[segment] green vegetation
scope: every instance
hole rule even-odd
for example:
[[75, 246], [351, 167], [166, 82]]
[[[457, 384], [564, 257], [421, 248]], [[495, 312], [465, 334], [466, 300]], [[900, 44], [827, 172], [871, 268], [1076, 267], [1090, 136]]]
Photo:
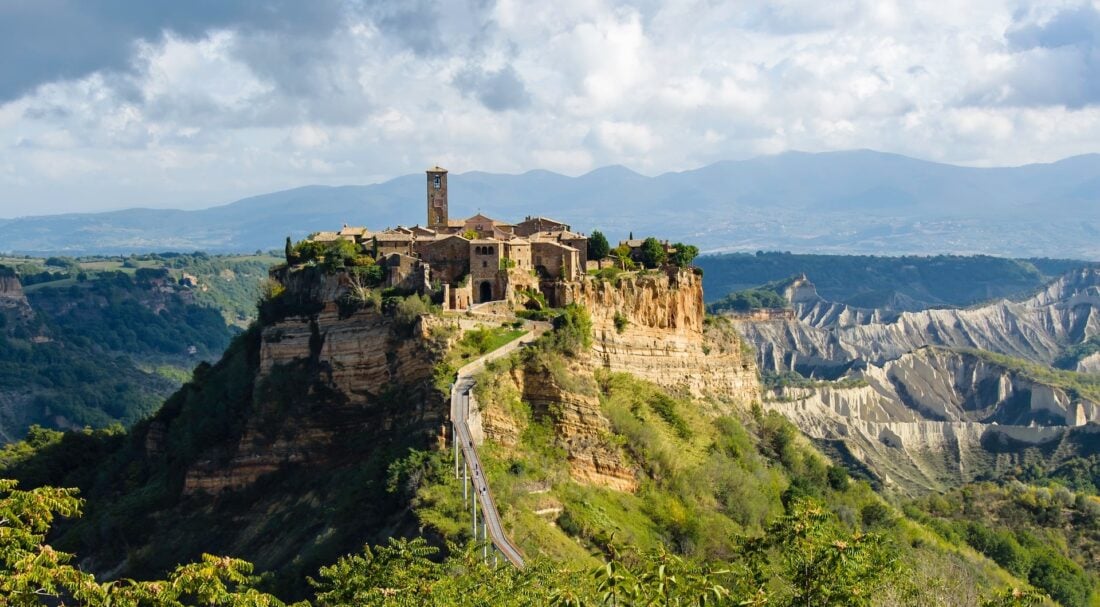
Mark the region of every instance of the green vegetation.
[[102, 279], [111, 280], [118, 271], [127, 274], [139, 282], [155, 275], [149, 273], [167, 270], [168, 286], [190, 294], [196, 303], [220, 310], [228, 323], [243, 327], [255, 317], [255, 304], [262, 281], [267, 277], [269, 268], [281, 259], [267, 254], [247, 255], [209, 255], [201, 252], [187, 253], [164, 252], [125, 256], [52, 257], [44, 260], [32, 258], [18, 260], [14, 266], [28, 294], [47, 289], [62, 289]]
[[[433, 371], [433, 383], [437, 390], [446, 395], [450, 394], [450, 386], [455, 379], [457, 372], [461, 367], [479, 357], [489, 353], [518, 338], [526, 333], [526, 331], [508, 324], [497, 327], [483, 327], [465, 331], [449, 350], [443, 360], [438, 363]], [[436, 337], [446, 340], [450, 334], [443, 334]]]
[[640, 249], [640, 259], [645, 268], [652, 269], [658, 268], [664, 265], [668, 258], [668, 254], [663, 244], [654, 237], [647, 237], [643, 242]]
[[771, 289], [763, 288], [753, 288], [730, 293], [721, 299], [707, 305], [707, 312], [713, 314], [719, 314], [725, 312], [745, 313], [761, 309], [769, 309], [786, 308], [790, 305], [784, 296]]
[[971, 349], [958, 349], [959, 351], [976, 356], [992, 364], [1003, 367], [1038, 383], [1046, 384], [1064, 389], [1073, 398], [1083, 398], [1096, 402], [1100, 402], [1100, 375], [1081, 373], [1052, 368], [1025, 360], [983, 350]]
[[826, 299], [861, 307], [882, 307], [903, 300], [910, 307], [967, 306], [994, 298], [1027, 296], [1053, 278], [1088, 262], [1041, 259], [1017, 260], [983, 256], [901, 256], [897, 257], [795, 254], [776, 252], [759, 252], [755, 254], [742, 253], [704, 256], [696, 260], [696, 264], [705, 270], [705, 290], [710, 298], [717, 299], [729, 293], [788, 278], [804, 273], [813, 281], [819, 292]]
[[691, 266], [696, 258], [699, 254], [699, 249], [695, 246], [677, 242], [671, 246], [675, 249], [669, 257], [669, 262], [678, 267], [682, 268]]
[[613, 322], [617, 333], [622, 334], [630, 324], [628, 317], [620, 311], [617, 310], [614, 315]]
[[1059, 355], [1053, 362], [1053, 366], [1057, 368], [1069, 370], [1075, 370], [1079, 362], [1087, 357], [1100, 351], [1100, 335], [1093, 335], [1081, 343], [1070, 346]]
[[774, 391], [780, 391], [787, 388], [803, 388], [808, 389], [822, 387], [832, 387], [843, 389], [863, 387], [869, 385], [865, 379], [854, 377], [845, 377], [838, 380], [818, 380], [804, 377], [795, 370], [777, 372], [765, 371], [761, 373], [761, 381], [765, 390]]
[[905, 510], [908, 515], [929, 525], [948, 541], [958, 545], [969, 545], [1022, 579], [1026, 579], [1066, 607], [1083, 607], [1094, 604], [1100, 573], [1095, 557], [1100, 548], [1100, 502], [1096, 498], [1074, 493], [1063, 487], [1042, 488], [1013, 483], [1003, 486], [983, 483], [965, 486], [942, 495], [934, 495], [907, 504]]
[[598, 230], [593, 230], [589, 236], [587, 243], [587, 259], [594, 261], [603, 260], [610, 252], [610, 245], [605, 235]]
[[105, 270], [96, 273], [94, 279], [62, 288], [49, 281], [27, 295], [36, 317], [29, 322], [13, 322], [0, 331], [0, 386], [19, 403], [0, 425], [0, 443], [21, 437], [30, 425], [104, 427], [117, 422], [129, 425], [150, 414], [180, 383], [198, 361], [219, 356], [235, 332], [217, 309], [194, 303], [179, 289], [164, 289], [173, 283], [169, 269], [141, 267], [130, 272]]

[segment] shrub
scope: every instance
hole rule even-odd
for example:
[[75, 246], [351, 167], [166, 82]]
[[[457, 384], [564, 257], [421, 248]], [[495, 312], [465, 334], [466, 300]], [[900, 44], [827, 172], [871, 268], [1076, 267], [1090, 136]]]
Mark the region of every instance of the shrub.
[[559, 316], [554, 319], [555, 340], [560, 349], [572, 355], [591, 346], [592, 334], [592, 322], [588, 311], [582, 306], [575, 304], [569, 304]]
[[613, 320], [615, 328], [618, 334], [622, 334], [626, 329], [630, 323], [628, 318], [620, 311], [616, 311]]
[[681, 268], [690, 266], [699, 253], [699, 249], [695, 246], [676, 242], [673, 246], [675, 250], [670, 256], [669, 261], [673, 264]]
[[591, 260], [599, 260], [607, 257], [610, 251], [610, 246], [605, 236], [599, 230], [593, 230], [589, 237], [587, 244], [587, 258]]
[[653, 269], [661, 267], [666, 261], [668, 257], [667, 251], [660, 241], [653, 237], [648, 237], [642, 243], [640, 255], [643, 265], [647, 268]]
[[405, 327], [411, 327], [420, 316], [430, 313], [431, 308], [430, 303], [427, 298], [417, 295], [410, 295], [397, 302], [394, 311], [394, 319], [401, 325]]

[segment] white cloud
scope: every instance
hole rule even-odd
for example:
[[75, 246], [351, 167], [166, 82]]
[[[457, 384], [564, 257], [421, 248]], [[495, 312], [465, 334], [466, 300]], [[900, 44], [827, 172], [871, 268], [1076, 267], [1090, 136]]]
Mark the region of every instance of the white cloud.
[[481, 2], [450, 0], [412, 5], [346, 2], [319, 24], [295, 30], [295, 18], [265, 29], [224, 22], [209, 30], [134, 39], [125, 71], [117, 61], [77, 77], [56, 79], [0, 105], [0, 216], [142, 205], [195, 207], [305, 183], [363, 183], [443, 164], [454, 170], [522, 171], [541, 168], [576, 174], [617, 162], [648, 173], [691, 168], [716, 160], [796, 149], [811, 151], [865, 147], [961, 164], [990, 165], [1041, 162], [1100, 149], [1100, 44], [1089, 26], [1100, 6], [1051, 0], [1021, 5], [1019, 0], [976, 0], [945, 10], [941, 2], [902, 3], [870, 0], [713, 3], [706, 0], [629, 3], [607, 0], [501, 0]]

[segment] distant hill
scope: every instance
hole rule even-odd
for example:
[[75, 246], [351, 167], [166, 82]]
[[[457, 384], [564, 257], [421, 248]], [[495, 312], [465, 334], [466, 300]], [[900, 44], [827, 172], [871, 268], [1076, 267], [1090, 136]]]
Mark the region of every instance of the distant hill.
[[858, 307], [902, 311], [915, 311], [933, 307], [963, 307], [999, 298], [1023, 299], [1062, 274], [1089, 264], [1081, 261], [1050, 259], [1011, 259], [982, 256], [869, 256], [819, 255], [761, 252], [754, 254], [739, 253], [701, 256], [695, 261], [704, 271], [705, 294], [709, 302], [716, 302], [733, 292], [785, 281], [801, 274], [810, 275], [820, 294], [829, 301]]
[[[705, 250], [789, 250], [799, 252], [897, 254], [980, 253], [1012, 257], [1058, 257], [1097, 260], [1100, 252], [1100, 154], [1073, 157], [1055, 163], [1006, 168], [970, 168], [934, 163], [896, 155], [863, 150], [814, 154], [793, 152], [741, 161], [720, 162], [694, 170], [647, 177], [614, 165], [574, 178], [545, 171], [508, 175], [473, 172], [451, 176], [451, 209], [455, 217], [480, 211], [512, 220], [536, 213], [558, 217], [584, 232], [597, 227], [614, 238], [646, 234], [693, 242]], [[283, 238], [348, 224], [376, 226], [422, 223], [424, 214], [424, 177], [416, 173], [375, 185], [334, 187], [310, 186], [243, 199], [232, 204], [196, 211], [135, 209], [106, 213], [57, 215], [0, 220], [0, 246], [9, 251], [31, 253], [123, 253], [154, 250], [252, 251], [279, 247]]]

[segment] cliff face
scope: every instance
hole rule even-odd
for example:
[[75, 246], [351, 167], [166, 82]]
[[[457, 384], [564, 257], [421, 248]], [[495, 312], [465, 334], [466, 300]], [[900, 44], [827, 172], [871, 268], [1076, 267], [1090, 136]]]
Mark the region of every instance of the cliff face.
[[701, 279], [689, 270], [639, 275], [627, 274], [615, 282], [589, 278], [569, 286], [562, 300], [585, 306], [593, 323], [593, 347], [580, 357], [566, 361], [563, 368], [549, 369], [544, 361], [522, 361], [505, 374], [499, 373], [479, 379], [486, 387], [479, 398], [484, 401], [478, 419], [485, 437], [505, 446], [518, 445], [525, 423], [511, 412], [512, 404], [521, 400], [529, 404], [533, 419], [550, 419], [559, 445], [566, 451], [573, 479], [629, 492], [637, 487], [636, 477], [619, 448], [607, 440], [612, 428], [600, 409], [595, 370], [625, 372], [670, 389], [715, 399], [725, 409], [761, 400], [760, 384], [750, 352], [727, 321], [705, 322]]
[[[370, 446], [369, 436], [392, 432], [420, 435], [425, 446], [447, 421], [448, 408], [445, 398], [431, 387], [432, 369], [447, 344], [431, 339], [431, 322], [423, 318], [410, 327], [402, 327], [392, 319], [372, 310], [360, 310], [342, 319], [336, 304], [330, 302], [312, 318], [294, 317], [269, 325], [262, 332], [259, 369], [251, 414], [232, 455], [201, 460], [187, 472], [184, 493], [213, 492], [250, 486], [258, 477], [291, 464], [322, 466], [337, 463]], [[348, 443], [355, 436], [365, 444]]]
[[[446, 400], [431, 387], [433, 370], [449, 343], [433, 337], [434, 328], [454, 321], [424, 317], [411, 327], [399, 327], [391, 317], [366, 309], [342, 316], [337, 301], [343, 289], [339, 278], [295, 273], [279, 276], [297, 301], [328, 301], [309, 316], [291, 316], [263, 328], [253, 409], [232, 453], [208, 457], [187, 471], [186, 493], [211, 492], [247, 487], [263, 475], [290, 464], [325, 465], [348, 456], [347, 437], [354, 434], [411, 433], [422, 435], [426, 444], [447, 425]], [[518, 444], [523, 422], [509, 413], [509, 403], [520, 400], [528, 404], [534, 418], [551, 420], [558, 444], [565, 450], [574, 479], [630, 492], [636, 485], [635, 473], [625, 462], [620, 449], [608, 443], [609, 424], [600, 411], [593, 370], [600, 368], [631, 373], [659, 384], [717, 398], [729, 406], [760, 400], [760, 389], [753, 363], [728, 325], [705, 326], [701, 279], [689, 271], [668, 273], [626, 277], [617, 285], [592, 279], [573, 285], [569, 300], [585, 305], [592, 317], [594, 338], [591, 352], [568, 362], [568, 370], [546, 368], [546, 361], [520, 361], [502, 376], [485, 376], [480, 381], [493, 384], [493, 391], [473, 417], [471, 430], [505, 446]]]
[[746, 404], [759, 399], [760, 393], [755, 365], [735, 333], [708, 327], [704, 321], [705, 311], [701, 276], [686, 270], [640, 275], [626, 275], [613, 282], [589, 277], [575, 285], [567, 300], [583, 304], [592, 315], [594, 344], [592, 350], [593, 363], [613, 371], [630, 373], [668, 388], [685, 390], [696, 396], [709, 396], [725, 402]]
[[774, 370], [795, 369], [806, 375], [836, 375], [856, 359], [880, 364], [925, 346], [984, 349], [1049, 365], [1065, 348], [1100, 332], [1100, 269], [1084, 269], [1065, 276], [1030, 298], [1017, 302], [1004, 300], [968, 309], [939, 309], [897, 313], [855, 308], [822, 300], [808, 281], [798, 281], [788, 292], [798, 317], [795, 321], [740, 324], [745, 335], [757, 347], [761, 367]]
[[786, 388], [765, 405], [786, 415], [811, 437], [826, 441], [843, 441], [849, 454], [862, 462], [885, 482], [909, 493], [936, 489], [976, 479], [983, 474], [1017, 464], [1024, 447], [1054, 444], [1069, 435], [1073, 428], [1100, 420], [1100, 407], [1096, 402], [1070, 394], [1065, 389], [1037, 381], [973, 354], [926, 347], [880, 366], [870, 366], [853, 376], [866, 382], [856, 388], [827, 385], [811, 388]]
[[567, 457], [571, 477], [578, 482], [607, 487], [622, 491], [632, 491], [638, 486], [635, 472], [627, 463], [620, 449], [607, 441], [611, 426], [601, 411], [591, 367], [574, 362], [564, 369], [571, 381], [563, 382], [559, 375], [541, 367], [537, 362], [525, 361], [505, 372], [491, 372], [479, 378], [480, 389], [476, 390], [478, 410], [470, 416], [476, 440], [478, 434], [500, 445], [511, 448], [519, 445], [527, 420], [517, 413], [516, 403], [521, 400], [529, 406], [532, 420], [548, 420], [553, 428], [557, 445], [563, 449]]
[[21, 284], [15, 272], [7, 268], [0, 267], [0, 314], [4, 314], [10, 321], [26, 321], [31, 319], [34, 315], [30, 305], [22, 289]]

